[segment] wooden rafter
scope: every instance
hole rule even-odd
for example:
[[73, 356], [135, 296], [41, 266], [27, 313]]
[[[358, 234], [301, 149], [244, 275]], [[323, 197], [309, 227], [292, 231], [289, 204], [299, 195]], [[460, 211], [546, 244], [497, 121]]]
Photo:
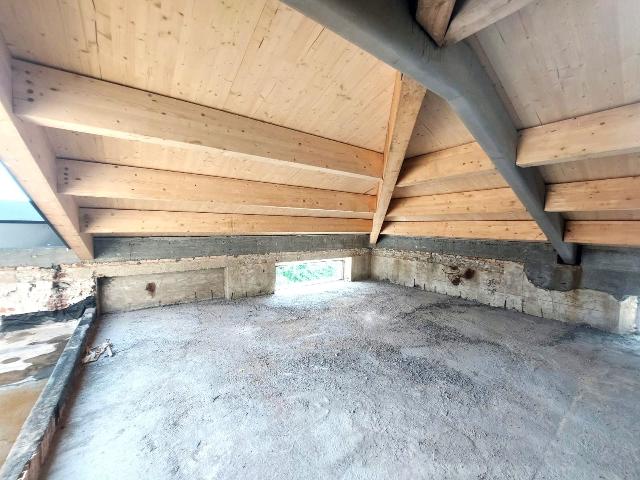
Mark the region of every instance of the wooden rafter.
[[443, 45], [445, 36], [451, 17], [456, 0], [419, 0], [416, 9], [416, 19], [427, 32], [430, 36], [439, 46]]
[[97, 234], [118, 235], [189, 235], [193, 236], [204, 235], [253, 235], [312, 233], [318, 234], [337, 233], [368, 233], [371, 228], [371, 219], [301, 217], [206, 213], [198, 212], [150, 211], [104, 209], [90, 209], [82, 208], [81, 213], [81, 224], [84, 232]]
[[374, 215], [370, 238], [370, 242], [375, 244], [379, 236], [402, 165], [404, 158], [426, 90], [423, 86], [406, 75], [398, 72], [396, 76], [384, 155], [384, 167], [382, 180], [379, 186], [376, 211]]
[[629, 153], [640, 152], [640, 102], [629, 105], [526, 129], [522, 131], [518, 149], [517, 164], [522, 167], [538, 166]]
[[317, 216], [335, 216], [372, 218], [376, 200], [374, 196], [309, 188], [184, 173], [71, 160], [58, 160], [58, 189], [61, 194], [83, 197], [164, 201], [185, 203], [196, 202], [200, 211], [228, 213], [237, 205], [245, 207], [253, 213], [265, 213], [263, 207], [268, 207], [271, 215], [280, 208], [279, 214], [285, 214], [287, 210], [301, 210]]
[[407, 187], [430, 182], [456, 178], [465, 178], [471, 175], [479, 175], [497, 172], [490, 159], [478, 144], [474, 142], [472, 143], [406, 159], [397, 183], [397, 187]]
[[568, 221], [566, 226], [565, 237], [567, 241], [585, 244], [593, 244], [636, 247], [640, 247], [640, 221]]
[[24, 122], [13, 114], [12, 104], [11, 57], [0, 35], [0, 158], [57, 232], [72, 250], [82, 259], [90, 259], [94, 255], [91, 235], [79, 233], [78, 209], [74, 199], [56, 194], [55, 156], [41, 127]]
[[472, 35], [521, 9], [533, 0], [466, 0], [461, 3], [460, 9], [456, 12], [451, 21], [444, 40], [444, 45], [450, 45], [458, 42]]
[[386, 223], [382, 233], [386, 235], [415, 236], [457, 238], [484, 239], [529, 241], [543, 241], [547, 240], [535, 221], [449, 221], [447, 222], [390, 222]]
[[192, 103], [21, 61], [13, 60], [13, 94], [15, 114], [38, 125], [86, 133], [215, 153], [231, 151], [277, 164], [288, 164], [321, 171], [332, 171], [357, 177], [380, 178], [382, 174], [382, 154], [373, 151]]
[[393, 199], [386, 217], [386, 221], [431, 221], [439, 219], [448, 220], [527, 220], [531, 219], [517, 197], [510, 188], [495, 189], [465, 192]]
[[594, 212], [611, 211], [640, 210], [640, 176], [619, 178], [548, 185], [545, 208], [547, 211], [562, 212]]

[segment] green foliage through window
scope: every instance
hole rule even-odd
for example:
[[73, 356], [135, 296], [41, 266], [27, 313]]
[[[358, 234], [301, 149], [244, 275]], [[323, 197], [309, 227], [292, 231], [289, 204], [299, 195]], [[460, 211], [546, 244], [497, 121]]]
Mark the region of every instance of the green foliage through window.
[[296, 285], [305, 285], [335, 281], [344, 279], [344, 260], [323, 260], [322, 261], [290, 262], [277, 265], [276, 270], [276, 288], [288, 287]]

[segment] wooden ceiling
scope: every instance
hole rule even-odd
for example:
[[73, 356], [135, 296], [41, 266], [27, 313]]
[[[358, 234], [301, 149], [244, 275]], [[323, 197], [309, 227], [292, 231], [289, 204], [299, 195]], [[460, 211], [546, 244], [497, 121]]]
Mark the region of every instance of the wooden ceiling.
[[[445, 100], [277, 0], [7, 0], [0, 3], [0, 96], [2, 111], [0, 156], [56, 229], [81, 258], [91, 258], [91, 235], [184, 235], [330, 233], [371, 233], [372, 242], [381, 234], [546, 241], [543, 233]], [[466, 39], [478, 55], [521, 131], [517, 165], [540, 170], [547, 184], [546, 211], [562, 213], [568, 220], [565, 239], [574, 242], [639, 246], [640, 188], [640, 3], [635, 0], [467, 0], [459, 5], [453, 0], [420, 0], [418, 14], [434, 23], [425, 26], [443, 46]]]

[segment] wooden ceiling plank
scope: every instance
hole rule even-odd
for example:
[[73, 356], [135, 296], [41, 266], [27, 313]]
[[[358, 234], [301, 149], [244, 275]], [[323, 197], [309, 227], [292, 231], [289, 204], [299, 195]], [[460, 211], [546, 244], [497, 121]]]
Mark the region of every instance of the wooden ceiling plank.
[[449, 221], [447, 222], [391, 222], [385, 223], [382, 233], [386, 235], [434, 237], [504, 240], [533, 241], [547, 241], [543, 233], [534, 221]]
[[239, 205], [327, 211], [371, 213], [375, 212], [375, 197], [367, 195], [291, 186], [159, 170], [96, 163], [72, 160], [60, 159], [58, 163], [58, 192], [62, 194], [83, 197], [94, 197], [147, 200], [200, 202], [211, 207], [220, 208], [225, 205]]
[[620, 246], [640, 247], [640, 221], [567, 221], [566, 225], [565, 236], [566, 241], [584, 244], [590, 244]]
[[377, 207], [374, 215], [370, 239], [370, 243], [376, 244], [391, 200], [418, 114], [427, 90], [420, 84], [408, 76], [397, 71], [384, 155], [384, 165], [383, 176], [379, 186], [377, 201]]
[[60, 236], [81, 260], [93, 258], [93, 247], [91, 235], [80, 233], [77, 205], [73, 199], [58, 195], [56, 191], [55, 157], [42, 128], [25, 122], [15, 116], [12, 107], [12, 84], [11, 57], [0, 34], [0, 157], [2, 161]]
[[477, 216], [487, 220], [516, 219], [530, 220], [531, 218], [517, 197], [510, 188], [455, 193], [417, 197], [394, 199], [391, 203], [386, 219], [388, 221], [400, 221], [423, 220], [427, 217], [440, 217], [446, 220], [450, 216], [455, 216], [459, 219], [463, 216], [467, 216], [471, 220]]
[[528, 167], [553, 164], [572, 161], [640, 152], [640, 102], [624, 106], [527, 129], [521, 130], [517, 156], [517, 166]]
[[95, 234], [144, 235], [178, 234], [185, 235], [245, 235], [294, 234], [313, 233], [318, 234], [341, 233], [370, 233], [372, 221], [365, 219], [275, 216], [164, 211], [149, 211], [81, 208], [80, 213], [83, 232]]
[[416, 9], [416, 18], [418, 22], [423, 27], [438, 46], [442, 46], [444, 42], [444, 38], [448, 27], [456, 0], [419, 0]]
[[460, 41], [476, 33], [523, 8], [533, 0], [466, 0], [452, 18], [443, 43], [445, 45], [451, 45]]
[[21, 61], [13, 60], [13, 101], [16, 115], [42, 126], [202, 151], [233, 151], [279, 163], [286, 163], [321, 171], [334, 171], [358, 177], [382, 177], [382, 155], [376, 152], [208, 107], [123, 86]]
[[545, 210], [555, 212], [587, 212], [610, 211], [640, 210], [640, 176], [557, 184], [548, 185]]

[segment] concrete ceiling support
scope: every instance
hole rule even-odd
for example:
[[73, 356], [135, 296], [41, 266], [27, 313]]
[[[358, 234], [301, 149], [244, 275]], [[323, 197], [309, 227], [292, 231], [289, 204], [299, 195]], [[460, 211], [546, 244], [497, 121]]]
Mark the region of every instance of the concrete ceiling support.
[[574, 264], [577, 258], [577, 245], [563, 242], [564, 220], [559, 213], [544, 212], [545, 186], [543, 178], [536, 169], [522, 169], [515, 164], [518, 133], [508, 113], [488, 76], [471, 48], [464, 41], [440, 50], [431, 40], [415, 19], [411, 0], [397, 1], [392, 5], [386, 0], [283, 0], [288, 4], [393, 67], [414, 78], [434, 93], [448, 101], [539, 226], [565, 263]]

